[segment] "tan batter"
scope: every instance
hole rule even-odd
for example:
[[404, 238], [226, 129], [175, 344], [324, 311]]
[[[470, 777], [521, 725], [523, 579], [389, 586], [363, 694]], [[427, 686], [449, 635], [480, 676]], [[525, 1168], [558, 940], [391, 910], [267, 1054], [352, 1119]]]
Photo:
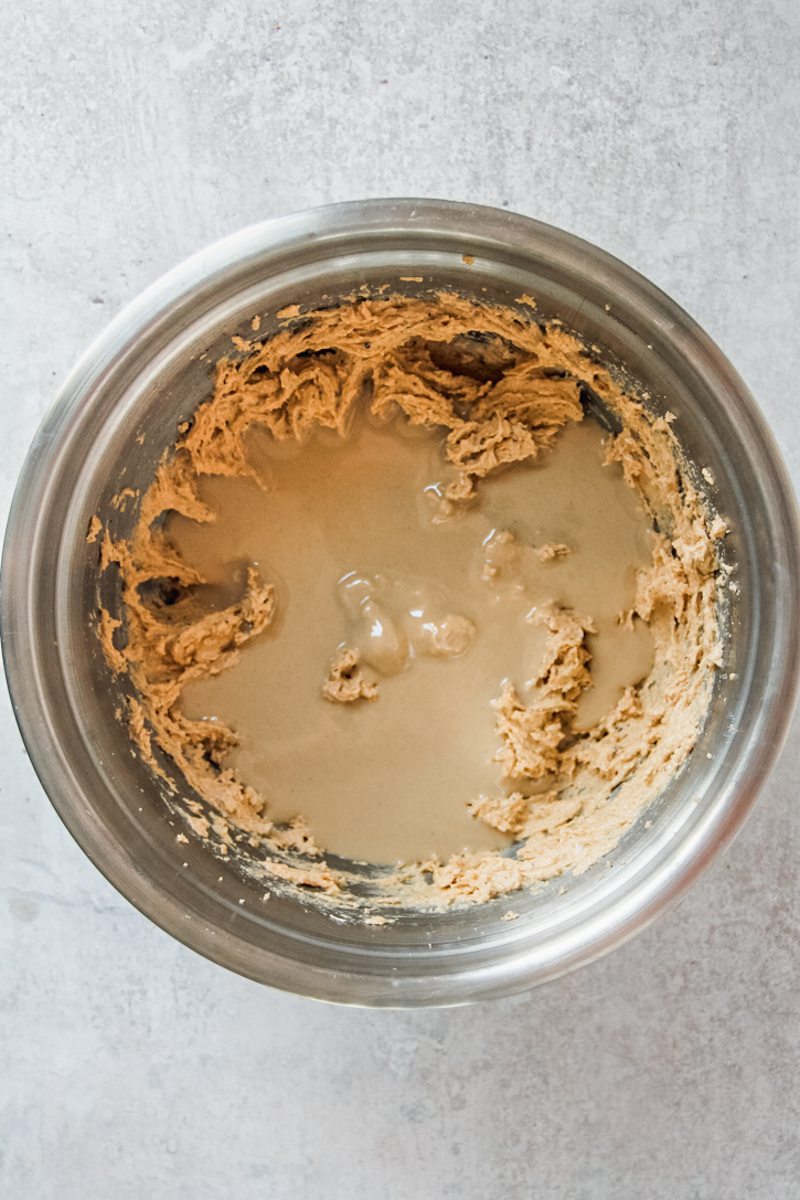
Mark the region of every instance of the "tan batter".
[[[159, 468], [130, 543], [102, 542], [102, 562], [120, 565], [127, 621], [124, 633], [103, 613], [100, 630], [113, 669], [128, 671], [139, 695], [129, 712], [133, 737], [156, 768], [158, 747], [223, 818], [273, 849], [264, 868], [275, 877], [347, 899], [348, 872], [333, 870], [323, 854], [404, 866], [384, 876], [384, 901], [435, 904], [491, 897], [571, 869], [579, 872], [607, 851], [688, 755], [705, 714], [717, 652], [713, 540], [666, 421], [652, 419], [573, 338], [555, 325], [543, 329], [518, 314], [442, 293], [429, 298], [356, 301], [302, 318], [292, 308], [276, 336], [218, 364], [214, 393]], [[613, 438], [588, 414], [605, 409], [623, 428]]]

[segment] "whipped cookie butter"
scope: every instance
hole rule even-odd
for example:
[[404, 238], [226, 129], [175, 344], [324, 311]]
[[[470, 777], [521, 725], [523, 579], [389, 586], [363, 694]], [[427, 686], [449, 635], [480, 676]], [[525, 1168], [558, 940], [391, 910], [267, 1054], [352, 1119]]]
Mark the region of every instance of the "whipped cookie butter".
[[125, 719], [139, 750], [156, 771], [184, 779], [190, 824], [244, 835], [263, 852], [264, 878], [316, 890], [337, 903], [350, 903], [356, 862], [376, 864], [373, 901], [431, 907], [490, 898], [590, 864], [606, 853], [686, 759], [702, 725], [718, 660], [714, 539], [720, 523], [708, 523], [668, 423], [655, 417], [559, 324], [539, 325], [530, 315], [441, 292], [422, 298], [357, 299], [307, 314], [292, 307], [269, 339], [244, 343], [217, 364], [213, 389], [165, 455], [141, 504], [133, 536], [123, 543], [94, 528], [103, 564], [120, 568], [123, 625], [102, 613], [99, 629], [113, 670], [127, 673], [134, 690]]

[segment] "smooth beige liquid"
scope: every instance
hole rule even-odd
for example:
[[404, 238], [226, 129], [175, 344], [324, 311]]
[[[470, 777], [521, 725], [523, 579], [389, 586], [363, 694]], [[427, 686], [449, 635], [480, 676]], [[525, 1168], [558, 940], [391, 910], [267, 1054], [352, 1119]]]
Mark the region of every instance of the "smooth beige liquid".
[[[228, 763], [267, 800], [274, 821], [305, 815], [320, 847], [347, 858], [387, 863], [504, 846], [510, 839], [470, 816], [466, 804], [480, 795], [508, 790], [492, 757], [498, 748], [491, 703], [508, 677], [523, 696], [542, 659], [547, 630], [525, 619], [534, 607], [557, 602], [593, 619], [597, 633], [589, 638], [593, 683], [580, 700], [577, 727], [588, 727], [612, 708], [624, 687], [643, 679], [652, 664], [650, 631], [640, 621], [630, 630], [618, 625], [618, 614], [633, 603], [636, 570], [650, 561], [649, 521], [616, 465], [603, 466], [602, 429], [589, 419], [564, 430], [552, 451], [481, 481], [477, 502], [442, 521], [435, 486], [445, 475], [436, 435], [361, 421], [345, 441], [321, 436], [306, 445], [277, 446], [260, 433], [248, 435], [248, 449], [265, 487], [242, 479], [205, 478], [199, 492], [219, 517], [211, 526], [172, 516], [167, 531], [182, 555], [213, 582], [232, 589], [249, 562], [278, 587], [279, 616], [271, 630], [245, 648], [236, 666], [186, 688], [183, 705], [190, 716], [224, 720], [242, 739]], [[340, 645], [356, 646], [377, 669], [379, 697], [350, 704], [329, 703], [321, 694], [329, 665]], [[509, 531], [520, 547], [513, 570], [494, 556], [495, 533]], [[566, 543], [571, 553], [543, 562], [535, 550], [547, 543]]]

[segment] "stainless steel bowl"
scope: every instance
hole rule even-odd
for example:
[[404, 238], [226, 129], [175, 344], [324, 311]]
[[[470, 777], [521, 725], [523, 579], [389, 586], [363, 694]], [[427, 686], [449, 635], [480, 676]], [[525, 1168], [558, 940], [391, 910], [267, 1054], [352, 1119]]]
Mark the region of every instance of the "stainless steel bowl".
[[[635, 933], [676, 900], [733, 836], [756, 798], [786, 729], [798, 671], [798, 539], [796, 509], [777, 450], [751, 396], [719, 350], [677, 305], [627, 266], [575, 237], [521, 216], [486, 208], [427, 200], [385, 200], [331, 206], [254, 226], [219, 242], [171, 272], [122, 312], [79, 362], [34, 440], [17, 488], [5, 541], [2, 574], [2, 636], [7, 672], [19, 725], [44, 789], [74, 837], [106, 877], [147, 916], [190, 947], [231, 969], [273, 986], [338, 1002], [400, 1006], [452, 1004], [519, 991], [597, 957]], [[677, 414], [675, 429], [690, 460], [714, 475], [714, 500], [731, 525], [726, 547], [739, 589], [726, 593], [726, 663], [718, 676], [708, 722], [687, 765], [608, 858], [580, 877], [557, 881], [540, 891], [445, 915], [406, 914], [393, 926], [359, 927], [285, 896], [260, 904], [260, 893], [234, 865], [224, 871], [202, 844], [178, 845], [154, 778], [134, 755], [114, 714], [114, 688], [88, 619], [95, 605], [96, 557], [85, 538], [92, 513], [109, 513], [110, 498], [121, 486], [146, 487], [160, 453], [209, 387], [209, 362], [228, 347], [231, 333], [248, 333], [251, 314], [297, 302], [310, 306], [358, 287], [417, 276], [493, 300], [511, 301], [523, 292], [534, 294], [543, 312], [601, 346], [652, 394], [654, 407]], [[501, 920], [510, 906], [520, 915], [515, 922]]]

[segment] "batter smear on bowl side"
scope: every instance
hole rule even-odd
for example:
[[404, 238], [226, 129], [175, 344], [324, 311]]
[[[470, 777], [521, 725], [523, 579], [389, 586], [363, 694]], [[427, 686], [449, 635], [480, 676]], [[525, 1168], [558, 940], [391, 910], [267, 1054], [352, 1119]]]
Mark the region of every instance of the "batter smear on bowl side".
[[279, 329], [264, 341], [243, 342], [217, 364], [213, 390], [161, 461], [128, 542], [99, 531], [101, 565], [120, 568], [123, 624], [102, 613], [100, 629], [110, 665], [133, 684], [126, 721], [141, 754], [160, 773], [177, 771], [207, 805], [217, 831], [234, 828], [265, 852], [264, 875], [345, 901], [355, 876], [341, 859], [382, 865], [373, 889], [386, 904], [442, 905], [488, 899], [569, 871], [580, 872], [608, 851], [684, 762], [702, 726], [719, 657], [714, 544], [725, 525], [709, 519], [686, 472], [669, 421], [654, 417], [582, 343], [556, 323], [540, 325], [524, 310], [489, 306], [441, 291], [424, 298], [353, 299], [319, 311], [283, 310]]

